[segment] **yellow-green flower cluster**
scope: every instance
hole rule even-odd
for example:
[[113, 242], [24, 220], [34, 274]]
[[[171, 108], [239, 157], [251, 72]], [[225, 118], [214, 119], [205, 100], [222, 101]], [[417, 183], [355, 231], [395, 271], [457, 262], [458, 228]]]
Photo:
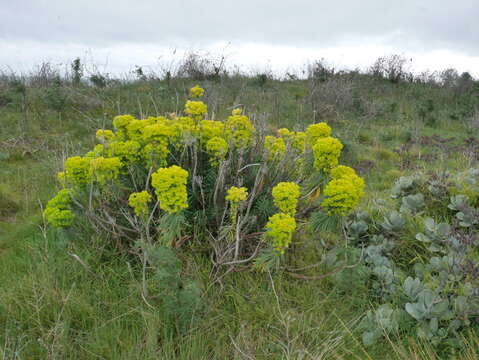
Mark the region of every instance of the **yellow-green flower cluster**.
[[304, 152], [305, 148], [306, 139], [306, 135], [305, 132], [293, 132], [291, 137], [290, 138], [290, 144], [292, 149], [296, 150], [300, 154]]
[[185, 113], [189, 115], [196, 120], [201, 120], [207, 112], [207, 105], [201, 101], [194, 101], [188, 100], [185, 105]]
[[92, 160], [90, 159], [92, 159], [105, 155], [105, 146], [102, 144], [98, 144], [94, 146], [93, 150], [85, 154], [84, 158]]
[[234, 227], [236, 227], [237, 217], [239, 206], [241, 202], [246, 200], [248, 196], [248, 192], [246, 187], [242, 187], [238, 188], [239, 187], [232, 186], [227, 192], [225, 199], [230, 202], [230, 219]]
[[344, 215], [356, 207], [364, 194], [364, 180], [355, 173], [354, 169], [344, 166], [339, 166], [331, 170], [332, 179], [326, 186], [324, 190], [325, 198], [322, 203], [322, 207], [326, 209], [329, 214]]
[[280, 137], [284, 139], [289, 146], [298, 153], [300, 154], [304, 152], [305, 148], [305, 144], [306, 136], [305, 132], [291, 131], [289, 129], [285, 128], [280, 128], [277, 132]]
[[264, 145], [266, 152], [268, 160], [271, 161], [277, 159], [283, 159], [286, 153], [286, 145], [284, 139], [280, 137], [268, 136], [266, 136]]
[[117, 157], [107, 158], [101, 157], [90, 160], [90, 165], [95, 179], [100, 185], [104, 185], [109, 181], [116, 179], [118, 177], [121, 166], [122, 165], [120, 159]]
[[167, 146], [161, 144], [147, 144], [142, 150], [142, 157], [147, 167], [153, 166], [157, 166], [164, 167], [167, 165], [167, 159], [170, 152]]
[[63, 189], [58, 192], [56, 196], [51, 199], [47, 204], [43, 214], [47, 222], [51, 224], [56, 227], [66, 227], [72, 224], [74, 219], [74, 215], [70, 209], [71, 202], [72, 202], [69, 190], [67, 189]]
[[286, 128], [281, 128], [277, 130], [278, 135], [286, 140], [289, 140], [293, 132]]
[[278, 209], [282, 212], [292, 216], [296, 215], [296, 209], [298, 201], [300, 195], [300, 191], [299, 187], [296, 183], [292, 182], [279, 182], [272, 190], [272, 194], [274, 203]]
[[220, 121], [210, 120], [202, 120], [199, 124], [198, 130], [201, 141], [204, 146], [210, 139], [216, 137], [220, 137], [224, 136], [225, 130], [224, 123]]
[[149, 142], [154, 142], [168, 144], [169, 139], [173, 134], [172, 127], [164, 123], [158, 123], [154, 124], [148, 125], [141, 129], [142, 137], [144, 141]]
[[127, 138], [130, 140], [132, 140], [140, 142], [143, 140], [143, 130], [146, 126], [151, 125], [152, 125], [157, 122], [152, 122], [150, 117], [149, 119], [145, 120], [141, 120], [137, 119], [133, 120], [128, 124], [126, 128]]
[[246, 187], [242, 187], [238, 188], [239, 187], [232, 186], [227, 192], [227, 196], [224, 198], [234, 204], [237, 204], [247, 199], [248, 194], [247, 189]]
[[68, 158], [64, 163], [65, 173], [65, 178], [67, 183], [71, 183], [74, 185], [83, 185], [89, 183], [91, 179], [90, 159], [78, 156]]
[[96, 133], [96, 137], [100, 142], [105, 143], [109, 142], [113, 140], [115, 136], [113, 132], [111, 130], [107, 130], [99, 129]]
[[210, 162], [212, 166], [217, 166], [220, 161], [224, 160], [228, 151], [228, 144], [224, 138], [218, 137], [212, 137], [206, 144], [206, 150], [210, 157]]
[[147, 143], [143, 149], [142, 154], [147, 166], [151, 166], [157, 164], [160, 166], [166, 166], [168, 156], [170, 152], [168, 148], [170, 138], [173, 134], [172, 127], [169, 126], [163, 123], [156, 123], [158, 124], [148, 125], [142, 129], [143, 140]]
[[203, 96], [205, 91], [205, 90], [198, 85], [196, 85], [190, 89], [190, 97], [193, 98], [199, 98]]
[[355, 176], [357, 175], [354, 169], [350, 167], [342, 165], [338, 165], [338, 166], [334, 168], [330, 171], [330, 175], [332, 179], [338, 179], [344, 177], [351, 176]]
[[244, 115], [241, 115], [241, 109], [236, 109], [232, 111], [232, 115], [228, 117], [228, 119], [225, 125], [226, 131], [226, 135], [229, 141], [233, 143], [234, 147], [238, 149], [245, 148], [251, 144], [253, 140], [254, 128], [248, 117]]
[[113, 125], [116, 130], [116, 137], [120, 140], [124, 140], [127, 136], [127, 127], [129, 123], [135, 120], [137, 120], [131, 115], [119, 115], [113, 118]]
[[136, 162], [139, 158], [141, 146], [139, 142], [131, 140], [121, 141], [112, 142], [110, 145], [108, 155], [113, 156], [120, 158], [122, 165], [128, 165]]
[[57, 173], [57, 179], [59, 183], [60, 183], [62, 187], [66, 187], [67, 186], [65, 172], [63, 171]]
[[128, 201], [129, 205], [134, 209], [136, 215], [139, 216], [143, 216], [148, 214], [148, 205], [152, 200], [152, 198], [150, 194], [146, 191], [143, 191], [139, 192], [135, 192], [131, 194], [130, 195]]
[[308, 126], [306, 130], [306, 138], [309, 145], [312, 146], [316, 143], [317, 140], [321, 138], [330, 137], [331, 133], [331, 127], [327, 124], [323, 122], [318, 123], [314, 124]]
[[185, 170], [178, 166], [174, 165], [167, 168], [161, 168], [152, 174], [152, 184], [154, 188], [160, 204], [159, 205], [161, 209], [169, 213], [176, 213], [188, 207], [187, 200], [187, 191], [186, 187], [188, 175], [188, 171]]
[[295, 219], [291, 215], [283, 213], [277, 213], [270, 217], [268, 222], [266, 226], [267, 229], [266, 236], [272, 243], [273, 248], [276, 252], [283, 255], [285, 251], [289, 246], [292, 240], [292, 235], [296, 228], [296, 223]]
[[316, 140], [316, 141], [312, 148], [314, 160], [314, 168], [319, 171], [328, 171], [338, 165], [339, 158], [343, 147], [342, 143], [338, 139], [331, 137], [324, 137]]

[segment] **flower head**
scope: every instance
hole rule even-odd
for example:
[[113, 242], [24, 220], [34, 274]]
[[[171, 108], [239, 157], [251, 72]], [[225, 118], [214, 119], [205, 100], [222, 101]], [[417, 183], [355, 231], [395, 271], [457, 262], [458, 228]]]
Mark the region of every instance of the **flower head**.
[[190, 97], [193, 98], [199, 98], [203, 96], [205, 91], [205, 90], [198, 85], [196, 85], [190, 89]]
[[338, 165], [338, 166], [332, 169], [330, 173], [330, 174], [333, 179], [337, 179], [349, 176], [355, 176], [357, 175], [354, 169], [350, 167], [342, 165]]
[[307, 141], [310, 146], [313, 146], [319, 138], [321, 138], [330, 137], [331, 133], [331, 128], [328, 124], [324, 122], [320, 122], [320, 123], [313, 124], [308, 126], [306, 130], [306, 137]]
[[233, 204], [237, 204], [242, 201], [246, 200], [246, 199], [248, 195], [247, 189], [246, 187], [242, 187], [238, 188], [239, 187], [232, 186], [227, 192], [227, 196], [224, 198], [227, 200], [233, 203]]
[[236, 108], [229, 117], [225, 125], [226, 133], [229, 140], [233, 143], [234, 147], [239, 149], [244, 148], [250, 145], [253, 139], [254, 128], [248, 117], [239, 113], [235, 110], [241, 110]]
[[117, 157], [107, 158], [101, 157], [96, 158], [91, 160], [90, 164], [91, 166], [92, 173], [97, 182], [101, 185], [105, 185], [108, 181], [116, 179], [118, 177], [120, 169], [122, 165], [120, 160], [121, 159]]
[[290, 144], [291, 148], [295, 150], [296, 152], [300, 154], [304, 152], [305, 148], [306, 139], [306, 135], [305, 132], [293, 132], [290, 137]]
[[228, 151], [228, 143], [223, 138], [219, 137], [212, 137], [206, 144], [206, 150], [210, 157], [210, 162], [212, 166], [216, 166], [221, 161], [225, 158]]
[[329, 214], [344, 215], [355, 208], [364, 194], [364, 180], [360, 177], [356, 175], [347, 175], [339, 178], [333, 178], [326, 186], [324, 190], [325, 199], [322, 202], [322, 207], [326, 209]]
[[64, 164], [65, 172], [65, 177], [67, 181], [72, 183], [75, 185], [81, 185], [89, 183], [91, 179], [90, 159], [78, 156], [67, 158]]
[[113, 140], [115, 136], [113, 132], [114, 131], [108, 130], [99, 129], [96, 133], [96, 138], [100, 141], [104, 143], [105, 143], [109, 142]]
[[296, 222], [294, 218], [290, 215], [283, 213], [277, 213], [269, 218], [269, 220], [266, 226], [267, 230], [266, 234], [266, 238], [270, 240], [275, 251], [276, 251], [280, 254], [284, 254], [285, 251], [289, 246], [292, 240], [292, 235], [296, 227]]
[[343, 147], [342, 143], [338, 139], [330, 137], [324, 137], [318, 139], [312, 148], [313, 152], [314, 162], [314, 169], [321, 171], [328, 171], [332, 168], [336, 167], [338, 164], [340, 154]]
[[169, 213], [176, 213], [188, 207], [187, 200], [187, 191], [186, 187], [188, 175], [188, 171], [185, 170], [178, 166], [174, 165], [167, 168], [161, 168], [152, 174], [152, 184], [155, 189], [156, 194], [160, 203], [160, 208]]
[[272, 190], [272, 194], [274, 202], [276, 206], [281, 212], [294, 216], [296, 212], [296, 209], [300, 192], [299, 186], [293, 182], [279, 182]]
[[121, 161], [122, 165], [127, 165], [131, 164], [135, 162], [139, 159], [141, 146], [137, 141], [130, 140], [126, 141], [116, 141], [111, 143], [109, 148], [108, 155], [118, 157]]
[[74, 215], [70, 209], [70, 206], [72, 201], [69, 189], [62, 189], [48, 202], [43, 213], [46, 221], [56, 227], [66, 227], [72, 224], [74, 219]]
[[118, 115], [120, 116], [115, 116], [113, 120], [113, 125], [116, 130], [117, 139], [122, 140], [126, 139], [127, 135], [127, 127], [129, 123], [137, 119], [131, 115]]
[[215, 137], [220, 137], [224, 136], [224, 123], [220, 121], [210, 120], [202, 120], [197, 128], [201, 141], [204, 145], [211, 139]]
[[188, 100], [185, 105], [185, 113], [189, 115], [196, 120], [200, 120], [206, 115], [208, 108], [207, 110], [207, 105], [201, 101], [192, 101]]
[[268, 160], [272, 161], [279, 158], [280, 159], [284, 158], [284, 157], [286, 153], [286, 145], [284, 139], [280, 137], [279, 138], [272, 136], [266, 136], [265, 139], [265, 144], [264, 144], [267, 155]]
[[148, 211], [148, 205], [152, 200], [152, 198], [150, 194], [146, 191], [141, 191], [143, 192], [135, 192], [131, 194], [130, 195], [128, 201], [129, 205], [134, 208], [135, 213], [138, 217], [139, 216], [147, 215]]
[[96, 144], [93, 149], [85, 154], [84, 158], [91, 160], [92, 159], [96, 158], [105, 154], [105, 146], [102, 144]]

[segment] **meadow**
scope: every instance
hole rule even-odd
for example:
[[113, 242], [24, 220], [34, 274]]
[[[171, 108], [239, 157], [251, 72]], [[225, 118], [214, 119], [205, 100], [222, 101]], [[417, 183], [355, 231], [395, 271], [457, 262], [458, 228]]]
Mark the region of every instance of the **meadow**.
[[[137, 67], [132, 79], [120, 80], [97, 73], [84, 75], [79, 61], [63, 76], [47, 64], [28, 77], [4, 71], [0, 78], [0, 355], [5, 359], [463, 359], [476, 359], [479, 351], [479, 309], [473, 299], [478, 296], [479, 148], [479, 82], [468, 75], [449, 71], [436, 76], [413, 76], [379, 62], [370, 72], [336, 71], [320, 62], [312, 63], [302, 77], [266, 73], [250, 74], [223, 70], [192, 56], [176, 70], [152, 75]], [[300, 133], [315, 123], [326, 122], [343, 145], [340, 163], [353, 168], [366, 184], [360, 204], [336, 221], [313, 207], [306, 207], [290, 246], [281, 258], [281, 267], [238, 263], [219, 273], [217, 269], [219, 255], [204, 245], [207, 229], [198, 222], [191, 236], [177, 239], [167, 246], [172, 252], [160, 253], [158, 264], [145, 268], [135, 246], [125, 248], [122, 237], [83, 221], [71, 229], [56, 229], [47, 222], [43, 214], [49, 200], [62, 188], [55, 175], [63, 170], [65, 159], [87, 153], [98, 142], [95, 135], [98, 129], [113, 129], [112, 121], [117, 115], [129, 114], [139, 119], [183, 113], [183, 104], [191, 97], [190, 89], [199, 84], [205, 91], [202, 101], [208, 106], [207, 119], [225, 121], [237, 107], [265, 134], [274, 134], [283, 127]], [[464, 261], [443, 280], [443, 270], [410, 271], [415, 264], [434, 265], [435, 254]], [[439, 304], [446, 306], [418, 314], [422, 290], [442, 295], [432, 306]], [[145, 297], [145, 283], [157, 296]], [[266, 214], [270, 215], [274, 206], [266, 202]], [[404, 325], [394, 317], [405, 317]]]

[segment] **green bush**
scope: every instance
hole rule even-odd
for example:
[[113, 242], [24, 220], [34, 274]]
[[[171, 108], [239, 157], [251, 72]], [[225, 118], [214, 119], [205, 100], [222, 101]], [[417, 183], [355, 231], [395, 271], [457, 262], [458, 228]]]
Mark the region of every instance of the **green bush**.
[[[392, 197], [396, 199], [396, 209], [384, 215], [383, 221], [359, 212], [349, 223], [347, 232], [353, 247], [347, 250], [355, 255], [350, 264], [362, 256], [355, 269], [335, 276], [336, 283], [346, 290], [355, 281], [367, 287], [377, 306], [366, 314], [359, 327], [365, 345], [372, 345], [386, 335], [398, 335], [414, 329], [417, 336], [427, 340], [441, 353], [453, 353], [462, 347], [462, 333], [475, 326], [479, 317], [479, 247], [479, 208], [470, 200], [479, 190], [479, 169], [471, 169], [455, 176], [445, 173], [427, 176], [423, 174], [399, 178], [392, 189]], [[340, 266], [343, 260], [337, 254], [344, 250], [333, 249], [331, 253], [333, 260], [330, 266]]]
[[319, 209], [328, 216], [341, 217], [354, 209], [363, 195], [364, 181], [350, 168], [338, 164], [343, 145], [339, 140], [331, 137], [331, 128], [325, 123], [310, 125], [305, 132], [279, 129], [276, 136], [266, 135], [252, 123], [240, 109], [235, 109], [226, 121], [205, 120], [208, 105], [196, 99], [204, 94], [204, 90], [197, 86], [190, 90], [191, 99], [186, 102], [183, 116], [175, 114], [139, 120], [130, 115], [120, 115], [113, 119], [114, 131], [101, 129], [96, 133], [99, 144], [84, 156], [75, 156], [67, 159], [59, 178], [65, 188], [46, 205], [45, 217], [52, 225], [65, 226], [83, 224], [85, 219], [95, 231], [107, 235], [116, 242], [130, 247], [137, 241], [177, 248], [188, 242], [201, 248], [210, 255], [216, 269], [221, 272], [234, 265], [252, 263], [260, 253], [267, 253], [263, 258], [280, 258], [290, 244], [297, 225], [307, 220], [312, 209]]

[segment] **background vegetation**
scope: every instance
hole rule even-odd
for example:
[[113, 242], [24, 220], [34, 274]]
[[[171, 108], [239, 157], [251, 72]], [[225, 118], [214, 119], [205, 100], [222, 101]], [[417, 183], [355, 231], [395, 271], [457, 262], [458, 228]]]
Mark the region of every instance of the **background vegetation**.
[[[180, 111], [191, 87], [198, 84], [205, 88], [210, 119], [225, 119], [234, 106], [242, 105], [250, 117], [273, 130], [284, 126], [300, 131], [313, 122], [324, 121], [332, 126], [335, 134], [345, 145], [342, 162], [355, 168], [366, 180], [366, 195], [361, 210], [377, 212], [392, 203], [390, 189], [399, 176], [446, 170], [453, 174], [478, 165], [479, 155], [479, 83], [468, 74], [447, 70], [439, 74], [410, 75], [404, 60], [397, 56], [381, 58], [366, 72], [338, 71], [321, 61], [310, 64], [301, 75], [247, 74], [224, 64], [224, 59], [210, 59], [193, 54], [157, 74], [147, 72], [137, 66], [130, 79], [120, 80], [87, 68], [78, 60], [65, 72], [44, 63], [37, 71], [23, 75], [5, 71], [0, 76], [0, 323], [1, 355], [7, 359], [42, 358], [103, 359], [260, 359], [264, 358], [293, 359], [440, 359], [446, 356], [440, 349], [417, 337], [414, 331], [401, 333], [399, 337], [388, 337], [366, 348], [358, 324], [367, 312], [382, 302], [371, 298], [367, 286], [350, 287], [348, 292], [332, 276], [322, 276], [329, 271], [326, 265], [309, 270], [312, 281], [286, 273], [259, 273], [244, 269], [231, 274], [220, 283], [211, 284], [211, 264], [200, 254], [181, 257], [181, 264], [169, 263], [171, 273], [158, 275], [158, 284], [173, 280], [179, 287], [160, 288], [163, 299], [150, 303], [141, 298], [141, 263], [103, 242], [101, 234], [57, 232], [46, 229], [40, 210], [57, 190], [54, 178], [66, 157], [84, 153], [93, 146], [96, 128], [108, 128], [114, 115], [129, 113], [139, 118]], [[345, 241], [340, 234], [320, 227], [312, 241], [295, 249], [297, 268], [316, 262], [314, 249]], [[179, 290], [191, 281], [200, 286], [201, 309], [190, 315], [188, 324], [179, 325], [184, 314]], [[473, 323], [465, 339], [465, 350], [452, 356], [475, 360], [479, 345]], [[401, 236], [407, 248], [414, 246], [414, 234], [422, 230], [422, 224]]]

